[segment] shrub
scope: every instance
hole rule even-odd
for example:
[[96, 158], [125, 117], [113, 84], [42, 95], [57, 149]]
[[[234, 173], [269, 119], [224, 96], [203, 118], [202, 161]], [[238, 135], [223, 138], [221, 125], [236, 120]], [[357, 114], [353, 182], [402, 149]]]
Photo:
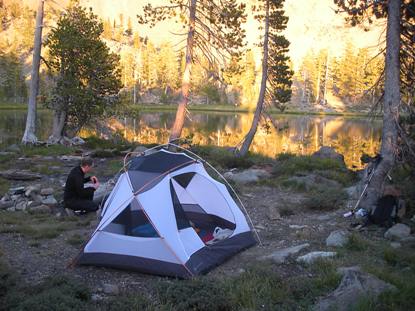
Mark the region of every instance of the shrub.
[[146, 297], [138, 293], [124, 296], [118, 296], [107, 301], [101, 306], [100, 306], [99, 310], [106, 311], [104, 310], [113, 311], [125, 311], [136, 310], [143, 311], [152, 310], [151, 304]]
[[41, 284], [28, 287], [14, 288], [12, 293], [7, 298], [5, 308], [7, 310], [17, 310], [22, 311], [26, 310], [35, 311], [58, 310], [66, 311], [75, 310], [90, 310], [89, 305], [90, 293], [87, 287], [78, 281], [64, 277], [46, 278]]
[[275, 272], [273, 272], [271, 267], [265, 266], [253, 266], [237, 277], [224, 280], [224, 286], [227, 293], [227, 296], [233, 306], [234, 310], [277, 310], [279, 305], [289, 300], [290, 293], [288, 292], [284, 283]]
[[230, 310], [232, 309], [226, 294], [219, 284], [212, 280], [206, 279], [196, 279], [192, 280], [184, 281], [162, 282], [158, 284], [156, 290], [158, 298], [161, 304], [169, 307], [170, 310], [185, 311], [191, 310], [222, 311]]
[[367, 241], [362, 238], [357, 234], [354, 233], [350, 235], [348, 240], [346, 244], [345, 243], [345, 248], [352, 251], [363, 251], [368, 249], [369, 245]]
[[330, 187], [324, 188], [319, 187], [314, 190], [310, 191], [310, 196], [305, 200], [304, 205], [307, 208], [313, 210], [325, 210], [325, 211], [337, 209], [342, 206], [343, 202], [347, 197], [347, 195], [342, 189]]

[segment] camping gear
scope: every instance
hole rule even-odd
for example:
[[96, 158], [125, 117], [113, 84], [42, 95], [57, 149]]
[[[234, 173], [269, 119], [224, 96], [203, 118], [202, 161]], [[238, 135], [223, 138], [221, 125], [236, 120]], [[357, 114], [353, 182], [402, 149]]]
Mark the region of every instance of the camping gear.
[[125, 166], [125, 172], [121, 174], [114, 188], [106, 201], [102, 211], [100, 223], [76, 260], [78, 264], [105, 266], [140, 271], [140, 272], [186, 278], [205, 273], [235, 254], [257, 243], [252, 231], [244, 215], [228, 191], [225, 185], [212, 178], [207, 172], [201, 160], [182, 153], [171, 152], [161, 148], [133, 158]]
[[396, 222], [397, 218], [398, 205], [398, 201], [396, 197], [392, 195], [386, 195], [378, 199], [376, 207], [369, 215], [369, 219], [372, 223], [388, 227], [390, 227]]
[[349, 217], [355, 214], [358, 209], [359, 206], [361, 201], [364, 196], [373, 176], [374, 176], [376, 169], [382, 158], [379, 154], [373, 160], [371, 164], [368, 168], [367, 177], [365, 183], [365, 185], [361, 194], [353, 209], [342, 216], [347, 217]]

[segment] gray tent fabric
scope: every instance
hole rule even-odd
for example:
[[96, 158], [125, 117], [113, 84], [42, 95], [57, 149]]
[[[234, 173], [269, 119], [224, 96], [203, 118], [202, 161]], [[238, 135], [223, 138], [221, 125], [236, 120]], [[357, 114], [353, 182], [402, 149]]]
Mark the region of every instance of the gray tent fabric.
[[103, 208], [101, 221], [77, 259], [78, 264], [110, 267], [138, 271], [144, 273], [184, 278], [206, 273], [237, 253], [252, 246], [257, 243], [244, 215], [223, 184], [210, 177], [201, 162], [183, 153], [174, 153], [163, 149], [152, 154], [139, 156], [131, 160], [125, 172], [118, 180]]

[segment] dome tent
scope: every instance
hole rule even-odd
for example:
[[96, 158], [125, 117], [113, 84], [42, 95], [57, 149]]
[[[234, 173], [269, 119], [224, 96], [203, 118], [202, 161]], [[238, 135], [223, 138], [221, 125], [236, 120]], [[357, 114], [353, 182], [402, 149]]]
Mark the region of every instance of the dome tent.
[[105, 266], [134, 270], [147, 273], [185, 278], [205, 273], [238, 252], [255, 244], [256, 241], [244, 215], [229, 193], [225, 185], [210, 177], [201, 161], [183, 153], [176, 153], [161, 149], [152, 153], [134, 157], [121, 175], [103, 207], [101, 221], [77, 259], [78, 264]]

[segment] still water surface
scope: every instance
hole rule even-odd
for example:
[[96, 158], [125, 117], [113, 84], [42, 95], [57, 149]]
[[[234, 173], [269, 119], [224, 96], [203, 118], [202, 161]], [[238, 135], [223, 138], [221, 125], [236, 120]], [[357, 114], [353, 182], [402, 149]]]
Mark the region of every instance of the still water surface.
[[[272, 157], [287, 152], [304, 155], [313, 153], [322, 146], [331, 146], [344, 155], [346, 163], [350, 167], [361, 168], [360, 157], [363, 153], [374, 155], [378, 150], [380, 145], [381, 121], [377, 120], [371, 122], [364, 118], [350, 118], [334, 116], [273, 115], [277, 128], [263, 125], [259, 128], [250, 150]], [[200, 113], [192, 112], [183, 129], [183, 137], [192, 137], [193, 143], [205, 145], [228, 146], [234, 146], [240, 143], [251, 124], [253, 115], [246, 113]], [[124, 118], [109, 120], [107, 129], [93, 128], [81, 131], [81, 137], [96, 134], [102, 136], [109, 136], [114, 131], [128, 140], [144, 143], [165, 143], [169, 135], [169, 130], [174, 120], [175, 112], [142, 112], [138, 118]], [[7, 145], [19, 142], [24, 132], [26, 116], [26, 112], [19, 110], [0, 110], [0, 145]], [[39, 111], [38, 116], [38, 138], [45, 141], [50, 133], [52, 122], [52, 114], [47, 111]]]

